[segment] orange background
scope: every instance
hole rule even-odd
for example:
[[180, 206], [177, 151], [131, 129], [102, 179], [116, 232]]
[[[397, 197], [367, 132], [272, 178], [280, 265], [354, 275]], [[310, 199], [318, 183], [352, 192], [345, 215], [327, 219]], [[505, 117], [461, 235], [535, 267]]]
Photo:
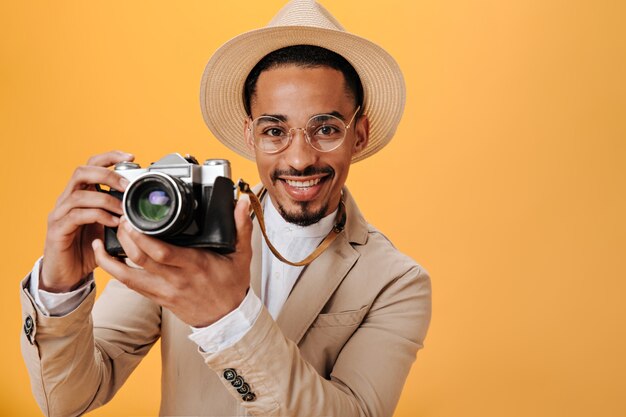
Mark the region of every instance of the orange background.
[[[626, 38], [624, 2], [618, 0], [412, 1], [325, 1], [325, 5], [349, 30], [375, 41], [391, 52], [404, 70], [408, 88], [407, 109], [394, 141], [376, 156], [355, 165], [347, 182], [369, 220], [432, 273], [434, 291], [434, 316], [425, 349], [418, 354], [395, 416], [463, 417], [468, 416], [626, 416], [625, 384], [626, 366], [626, 275], [623, 271], [626, 246]], [[118, 148], [135, 153], [143, 165], [173, 151], [231, 159], [235, 176], [257, 181], [255, 165], [234, 155], [215, 140], [203, 124], [198, 103], [199, 80], [207, 59], [219, 45], [241, 32], [264, 25], [283, 4], [283, 0], [243, 1], [237, 2], [171, 1], [4, 1], [0, 6], [0, 104], [2, 245], [0, 323], [4, 335], [0, 347], [3, 375], [0, 381], [0, 416], [39, 416], [19, 352], [20, 319], [17, 284], [42, 252], [47, 215], [74, 169], [92, 154]], [[159, 354], [156, 347], [110, 404], [91, 414], [95, 416], [144, 416], [158, 413], [160, 381]], [[108, 278], [99, 273], [100, 289]]]

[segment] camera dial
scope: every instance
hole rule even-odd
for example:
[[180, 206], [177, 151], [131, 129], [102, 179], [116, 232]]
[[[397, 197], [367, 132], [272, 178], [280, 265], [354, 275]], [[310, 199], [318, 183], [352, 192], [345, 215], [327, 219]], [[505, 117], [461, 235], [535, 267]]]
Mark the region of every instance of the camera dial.
[[114, 169], [116, 171], [123, 171], [133, 169], [139, 169], [140, 165], [136, 163], [128, 161], [123, 161], [115, 164]]

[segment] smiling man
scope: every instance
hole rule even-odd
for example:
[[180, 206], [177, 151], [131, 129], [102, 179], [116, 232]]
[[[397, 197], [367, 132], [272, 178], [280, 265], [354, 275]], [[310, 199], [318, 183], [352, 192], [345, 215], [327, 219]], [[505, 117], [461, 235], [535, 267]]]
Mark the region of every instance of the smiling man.
[[[352, 157], [366, 147], [369, 132], [367, 117], [357, 117], [362, 99], [355, 87], [358, 76], [341, 57], [325, 49], [309, 46], [296, 46], [282, 49], [267, 56], [254, 68], [248, 79], [245, 99], [249, 114], [245, 129], [246, 142], [255, 152], [255, 158], [261, 179], [267, 189], [273, 203], [285, 220], [303, 226], [309, 226], [336, 209], [341, 198], [341, 191], [347, 177]], [[331, 66], [334, 62], [342, 63], [347, 75]], [[349, 88], [346, 76], [353, 81]], [[317, 61], [311, 60], [310, 55], [317, 56]]]
[[[396, 130], [404, 105], [404, 85], [400, 69], [387, 52], [369, 41], [347, 33], [329, 13], [314, 1], [299, 0], [288, 3], [267, 27], [238, 36], [221, 47], [208, 63], [201, 83], [201, 103], [204, 120], [217, 138], [232, 150], [256, 162], [262, 183], [259, 190], [269, 242], [261, 240], [262, 219], [250, 219], [248, 202], [240, 199], [235, 210], [237, 241], [235, 252], [224, 256], [202, 249], [173, 246], [131, 228], [118, 199], [95, 190], [98, 183], [123, 191], [129, 183], [107, 167], [133, 156], [119, 151], [96, 156], [76, 170], [49, 217], [44, 256], [22, 283], [24, 330], [21, 344], [35, 396], [46, 415], [76, 416], [108, 402], [157, 339], [162, 338], [162, 415], [355, 416], [392, 416], [415, 355], [422, 346], [430, 320], [431, 286], [426, 272], [412, 260], [398, 252], [384, 236], [365, 221], [345, 185], [351, 163], [367, 158], [387, 144]], [[117, 237], [129, 259], [142, 268], [132, 268], [105, 253], [102, 242], [103, 226], [118, 227]], [[96, 303], [92, 272], [97, 264], [114, 277]]]

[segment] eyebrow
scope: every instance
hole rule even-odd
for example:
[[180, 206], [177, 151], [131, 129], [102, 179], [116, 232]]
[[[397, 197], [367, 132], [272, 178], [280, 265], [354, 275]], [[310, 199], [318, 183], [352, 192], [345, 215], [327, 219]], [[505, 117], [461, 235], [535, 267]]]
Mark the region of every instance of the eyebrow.
[[[346, 120], [344, 116], [339, 112], [335, 110], [334, 111], [315, 114], [310, 117], [311, 118], [317, 117], [323, 115], [331, 115], [336, 117], [340, 119], [345, 122]], [[271, 117], [279, 120], [282, 122], [287, 123], [288, 119], [288, 117], [284, 115], [280, 114], [262, 114], [258, 117]]]
[[343, 115], [337, 111], [331, 111], [333, 112], [320, 113], [312, 116], [311, 118], [314, 118], [326, 115], [330, 115], [338, 118], [344, 122], [345, 123], [346, 121]]
[[269, 117], [277, 119], [285, 123], [287, 122], [287, 117], [283, 115], [277, 114], [262, 114], [258, 117], [260, 118], [265, 117]]

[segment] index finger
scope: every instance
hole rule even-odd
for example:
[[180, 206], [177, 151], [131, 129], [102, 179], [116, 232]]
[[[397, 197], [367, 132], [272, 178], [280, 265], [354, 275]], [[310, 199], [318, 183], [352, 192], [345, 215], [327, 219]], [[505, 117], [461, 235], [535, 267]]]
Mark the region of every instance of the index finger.
[[129, 153], [117, 150], [108, 152], [92, 156], [87, 162], [87, 165], [103, 167], [108, 167], [113, 165], [119, 162], [123, 162], [127, 161], [129, 162], [134, 160], [134, 155]]
[[93, 186], [97, 184], [105, 185], [119, 191], [124, 191], [126, 188], [129, 182], [126, 178], [112, 170], [103, 167], [95, 166], [89, 166], [85, 165], [76, 168], [65, 189], [60, 198], [60, 201], [63, 200], [76, 190], [82, 190], [89, 189], [93, 190]]

